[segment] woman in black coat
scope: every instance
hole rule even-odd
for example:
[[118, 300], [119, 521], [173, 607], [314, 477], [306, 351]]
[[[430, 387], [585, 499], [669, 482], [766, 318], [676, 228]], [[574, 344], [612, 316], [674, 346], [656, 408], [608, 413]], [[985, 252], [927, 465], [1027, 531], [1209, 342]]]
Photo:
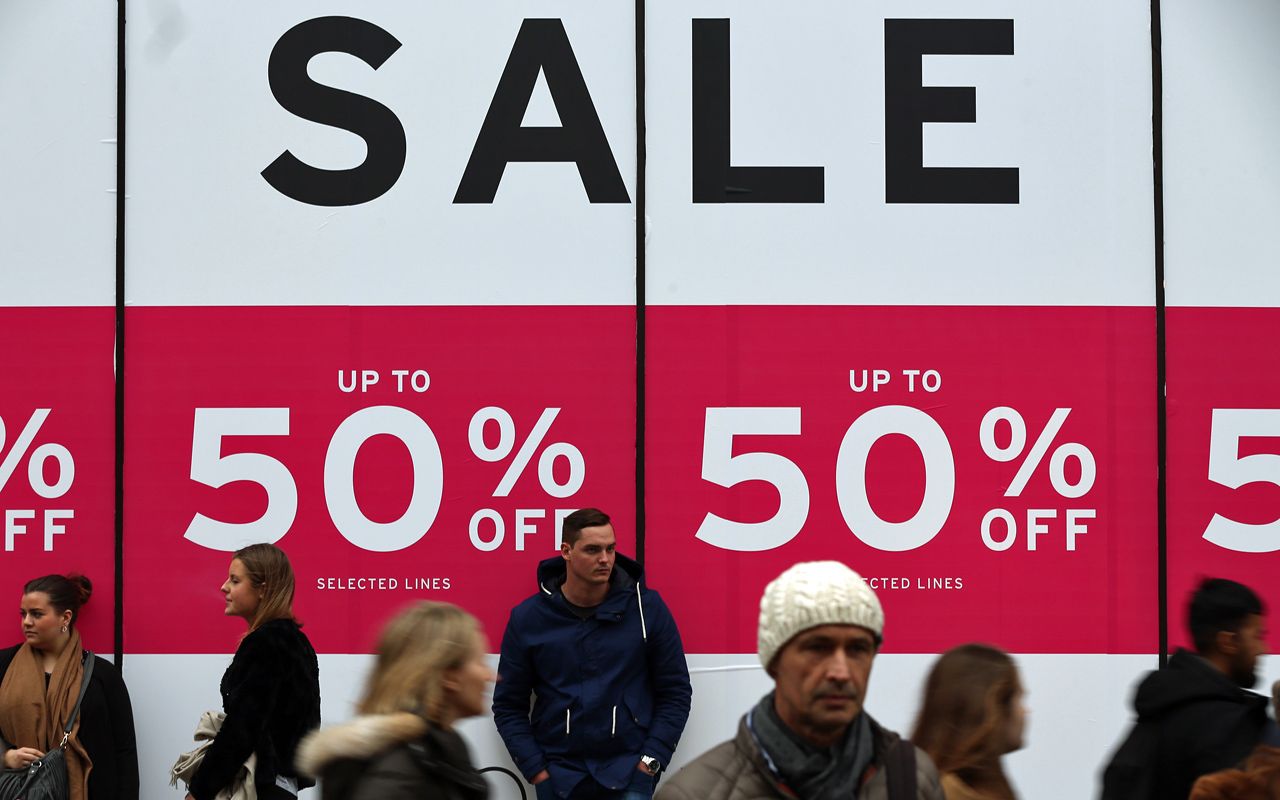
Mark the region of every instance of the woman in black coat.
[[453, 727], [456, 720], [485, 713], [488, 704], [487, 693], [496, 676], [486, 661], [487, 643], [474, 617], [448, 603], [420, 602], [394, 618], [381, 634], [375, 667], [358, 708], [360, 715], [347, 724], [327, 728], [307, 738], [299, 749], [298, 764], [303, 772], [322, 779], [322, 800], [486, 800], [489, 786], [473, 767], [467, 745]]
[[248, 757], [256, 753], [255, 786], [259, 800], [293, 800], [300, 789], [315, 785], [299, 775], [293, 764], [298, 741], [320, 725], [318, 662], [316, 654], [293, 614], [294, 576], [286, 554], [272, 544], [255, 544], [236, 552], [230, 564], [228, 578], [222, 587], [226, 615], [243, 617], [250, 625], [220, 683], [225, 719], [190, 784], [188, 798], [213, 800], [220, 790], [231, 787]]
[[[92, 583], [83, 576], [48, 575], [26, 583], [21, 603], [24, 643], [0, 651], [0, 743], [5, 769], [23, 769], [61, 741], [65, 724], [79, 694], [88, 657], [75, 626], [79, 610], [92, 594]], [[139, 782], [134, 726], [129, 694], [114, 664], [94, 655], [93, 669], [66, 754], [72, 800], [138, 800]]]

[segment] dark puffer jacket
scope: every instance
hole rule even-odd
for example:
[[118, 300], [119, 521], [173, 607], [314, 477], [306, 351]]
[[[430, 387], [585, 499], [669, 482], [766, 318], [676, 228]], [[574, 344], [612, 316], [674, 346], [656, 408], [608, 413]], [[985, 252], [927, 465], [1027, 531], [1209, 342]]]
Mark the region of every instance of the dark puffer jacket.
[[[299, 740], [320, 725], [320, 702], [317, 654], [295, 621], [282, 619], [266, 622], [242, 640], [220, 684], [225, 720], [188, 789], [197, 800], [212, 800], [220, 790], [230, 785], [245, 761], [256, 752], [258, 759], [254, 778], [259, 798], [277, 797], [276, 776], [298, 777], [293, 761]], [[315, 783], [298, 780], [299, 789], [309, 787]]]
[[303, 773], [321, 779], [321, 800], [485, 800], [488, 796], [488, 785], [473, 767], [466, 744], [456, 732], [429, 726], [421, 717], [407, 713], [360, 716], [351, 722], [320, 731], [305, 739], [298, 749], [298, 766]]
[[[764, 800], [771, 798], [795, 799], [795, 794], [780, 784], [770, 768], [763, 753], [749, 730], [744, 716], [735, 738], [719, 745], [700, 756], [661, 784], [654, 800]], [[873, 736], [873, 758], [856, 796], [857, 800], [885, 800], [889, 797], [886, 764], [889, 753], [898, 747], [914, 747], [895, 733], [882, 727], [868, 716]], [[915, 752], [917, 795], [918, 800], [945, 800], [937, 771], [928, 756], [917, 748]]]

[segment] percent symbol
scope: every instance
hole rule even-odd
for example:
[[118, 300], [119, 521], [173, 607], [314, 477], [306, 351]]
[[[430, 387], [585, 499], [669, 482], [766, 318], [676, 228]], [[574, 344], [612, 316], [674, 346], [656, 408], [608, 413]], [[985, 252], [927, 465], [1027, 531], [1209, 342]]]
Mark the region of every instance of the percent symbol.
[[[1088, 493], [1096, 481], [1096, 462], [1091, 451], [1080, 443], [1070, 442], [1056, 446], [1050, 458], [1049, 472], [1052, 486], [1061, 497], [1078, 498]], [[993, 408], [984, 415], [980, 427], [980, 441], [984, 453], [993, 460], [1002, 463], [1012, 461], [1022, 455], [1026, 446], [1027, 430], [1023, 416], [1013, 408], [1001, 406]], [[1069, 416], [1071, 408], [1056, 408], [1021, 463], [1005, 493], [1006, 498], [1020, 496]], [[1074, 484], [1066, 478], [1065, 467], [1068, 458], [1076, 458], [1080, 469], [1080, 477]], [[1007, 446], [1001, 446], [995, 439], [996, 427], [1002, 421], [1010, 427], [1010, 440]]]
[[[68, 491], [74, 479], [75, 471], [73, 458], [67, 448], [58, 443], [44, 443], [31, 452], [28, 461], [28, 481], [31, 489], [43, 498], [52, 499], [60, 497]], [[43, 408], [34, 411], [0, 464], [0, 491], [4, 488], [19, 464], [30, 448], [52, 409]], [[44, 465], [49, 458], [55, 459], [59, 467], [59, 478], [52, 486], [44, 480]], [[7, 438], [4, 420], [0, 417], [0, 453], [4, 448]]]
[[[515, 450], [516, 434], [514, 421], [508, 410], [491, 405], [477, 411], [471, 419], [468, 430], [468, 437], [471, 450], [481, 460], [493, 463], [508, 457]], [[537, 466], [539, 481], [544, 491], [552, 497], [564, 498], [574, 495], [581, 487], [585, 478], [585, 462], [580, 449], [566, 442], [555, 442], [542, 449]], [[493, 497], [507, 497], [542, 444], [561, 408], [544, 408], [531, 432], [524, 439], [493, 493]], [[555, 480], [554, 466], [556, 458], [564, 458], [570, 467], [567, 481], [561, 484]], [[490, 448], [484, 438], [486, 426], [491, 422], [497, 424], [499, 433], [498, 442]]]

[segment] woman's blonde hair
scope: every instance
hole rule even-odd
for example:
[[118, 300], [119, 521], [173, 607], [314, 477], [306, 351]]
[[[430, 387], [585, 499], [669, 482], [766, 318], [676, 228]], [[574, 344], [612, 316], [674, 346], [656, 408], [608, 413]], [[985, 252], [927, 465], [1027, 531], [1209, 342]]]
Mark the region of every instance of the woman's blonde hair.
[[248, 632], [253, 632], [266, 622], [277, 619], [287, 619], [297, 621], [292, 609], [295, 590], [294, 574], [287, 555], [278, 547], [267, 542], [250, 545], [235, 552], [233, 559], [241, 561], [252, 586], [261, 593], [260, 601], [254, 616], [250, 621]]
[[431, 721], [440, 722], [444, 716], [444, 673], [462, 666], [475, 655], [479, 645], [479, 623], [472, 615], [454, 605], [441, 602], [421, 601], [401, 612], [384, 627], [377, 646], [377, 658], [358, 709], [361, 714], [381, 714], [405, 711], [416, 713]]

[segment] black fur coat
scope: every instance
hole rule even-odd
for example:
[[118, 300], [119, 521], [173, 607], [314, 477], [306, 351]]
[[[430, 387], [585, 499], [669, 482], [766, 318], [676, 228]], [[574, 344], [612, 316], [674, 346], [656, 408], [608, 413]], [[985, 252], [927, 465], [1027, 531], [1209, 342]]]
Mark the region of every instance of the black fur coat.
[[[243, 638], [220, 684], [225, 720], [189, 787], [196, 800], [212, 800], [221, 789], [231, 784], [243, 763], [255, 752], [258, 758], [254, 781], [260, 798], [275, 796], [276, 776], [299, 777], [293, 762], [299, 740], [320, 725], [320, 700], [317, 655], [306, 637], [293, 620], [272, 620]], [[298, 778], [299, 789], [311, 786], [315, 783]]]

